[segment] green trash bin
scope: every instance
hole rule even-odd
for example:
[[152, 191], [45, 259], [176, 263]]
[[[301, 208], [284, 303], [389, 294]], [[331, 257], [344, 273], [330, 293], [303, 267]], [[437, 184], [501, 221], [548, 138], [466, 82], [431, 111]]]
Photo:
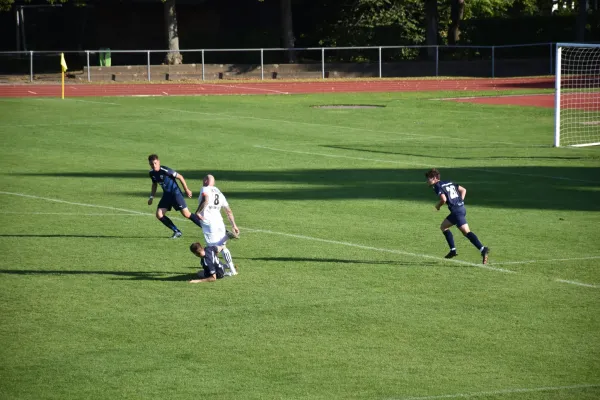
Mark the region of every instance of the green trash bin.
[[101, 48], [99, 54], [99, 58], [100, 66], [111, 66], [111, 56], [110, 49], [108, 48]]
[[110, 67], [111, 65], [111, 55], [110, 48], [106, 48], [105, 51], [104, 58], [105, 66]]

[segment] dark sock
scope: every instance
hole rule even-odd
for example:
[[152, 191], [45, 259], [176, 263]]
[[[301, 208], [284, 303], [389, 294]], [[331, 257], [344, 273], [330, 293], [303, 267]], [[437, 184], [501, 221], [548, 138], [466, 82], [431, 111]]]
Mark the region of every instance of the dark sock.
[[163, 216], [163, 217], [158, 220], [174, 232], [180, 231], [178, 229], [171, 220], [167, 216]]
[[190, 217], [189, 219], [193, 222], [199, 227], [202, 228], [201, 221], [199, 217], [194, 213], [191, 213]]
[[469, 232], [466, 236], [470, 241], [477, 249], [481, 251], [484, 246], [482, 244], [479, 240], [477, 236], [472, 232]]
[[449, 246], [451, 250], [455, 250], [455, 245], [452, 232], [449, 230], [445, 230], [447, 231], [443, 231], [443, 233]]

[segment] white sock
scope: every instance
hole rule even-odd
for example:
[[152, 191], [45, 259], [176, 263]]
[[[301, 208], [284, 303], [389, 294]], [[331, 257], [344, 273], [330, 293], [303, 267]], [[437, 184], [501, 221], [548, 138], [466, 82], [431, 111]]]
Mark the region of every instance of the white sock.
[[226, 247], [223, 247], [222, 252], [224, 258], [229, 268], [233, 275], [235, 275], [237, 274], [231, 255], [229, 251]]

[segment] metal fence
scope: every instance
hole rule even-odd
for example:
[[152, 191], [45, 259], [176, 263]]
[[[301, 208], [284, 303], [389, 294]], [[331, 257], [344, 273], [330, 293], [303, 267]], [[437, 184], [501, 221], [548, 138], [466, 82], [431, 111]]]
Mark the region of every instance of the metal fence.
[[[64, 51], [69, 77], [88, 82], [110, 80], [172, 80], [188, 78], [202, 80], [225, 79], [254, 79], [301, 78], [316, 79], [358, 77], [382, 78], [389, 77], [438, 77], [442, 76], [465, 77], [496, 77], [554, 75], [554, 63], [555, 43], [534, 43], [530, 44], [495, 46], [382, 46], [360, 47], [276, 48], [230, 49], [180, 49], [185, 64], [172, 66], [164, 63], [169, 50], [110, 50], [110, 66], [101, 65], [101, 57], [106, 50]], [[5, 79], [20, 77], [31, 82], [56, 79], [55, 73], [60, 72], [59, 57], [61, 51], [22, 51], [18, 52], [0, 52], [0, 75]], [[293, 64], [285, 61], [291, 52], [297, 61]]]

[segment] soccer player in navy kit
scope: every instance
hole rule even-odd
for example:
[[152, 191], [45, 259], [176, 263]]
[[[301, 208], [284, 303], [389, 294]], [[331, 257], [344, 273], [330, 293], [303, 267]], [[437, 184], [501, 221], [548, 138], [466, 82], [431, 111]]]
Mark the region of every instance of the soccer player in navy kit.
[[482, 245], [477, 236], [470, 230], [466, 220], [466, 210], [464, 204], [464, 199], [466, 195], [466, 189], [459, 185], [449, 181], [440, 181], [440, 172], [436, 169], [432, 169], [425, 173], [427, 179], [427, 183], [431, 186], [440, 199], [435, 207], [438, 211], [445, 203], [449, 207], [450, 213], [442, 223], [440, 227], [450, 248], [450, 252], [444, 257], [449, 259], [457, 256], [453, 235], [449, 228], [456, 224], [459, 229], [481, 253], [483, 260], [483, 265], [488, 263], [489, 248]]
[[152, 169], [148, 172], [152, 182], [152, 186], [151, 193], [148, 200], [148, 205], [153, 204], [153, 199], [159, 184], [163, 189], [163, 195], [157, 207], [156, 218], [167, 227], [173, 231], [172, 239], [180, 238], [183, 234], [174, 224], [171, 219], [164, 214], [173, 208], [181, 213], [186, 218], [190, 219], [198, 226], [202, 229], [201, 218], [189, 211], [181, 190], [178, 185], [177, 180], [180, 181], [188, 198], [192, 198], [192, 193], [189, 189], [183, 176], [168, 167], [160, 165], [160, 160], [156, 154], [151, 154], [148, 158], [148, 162]]
[[201, 265], [203, 269], [198, 272], [199, 279], [190, 280], [189, 283], [195, 283], [212, 282], [227, 276], [232, 276], [231, 272], [225, 272], [225, 265], [220, 262], [218, 254], [222, 249], [222, 246], [211, 246], [203, 247], [199, 241], [190, 245], [190, 251], [197, 256], [201, 258]]

